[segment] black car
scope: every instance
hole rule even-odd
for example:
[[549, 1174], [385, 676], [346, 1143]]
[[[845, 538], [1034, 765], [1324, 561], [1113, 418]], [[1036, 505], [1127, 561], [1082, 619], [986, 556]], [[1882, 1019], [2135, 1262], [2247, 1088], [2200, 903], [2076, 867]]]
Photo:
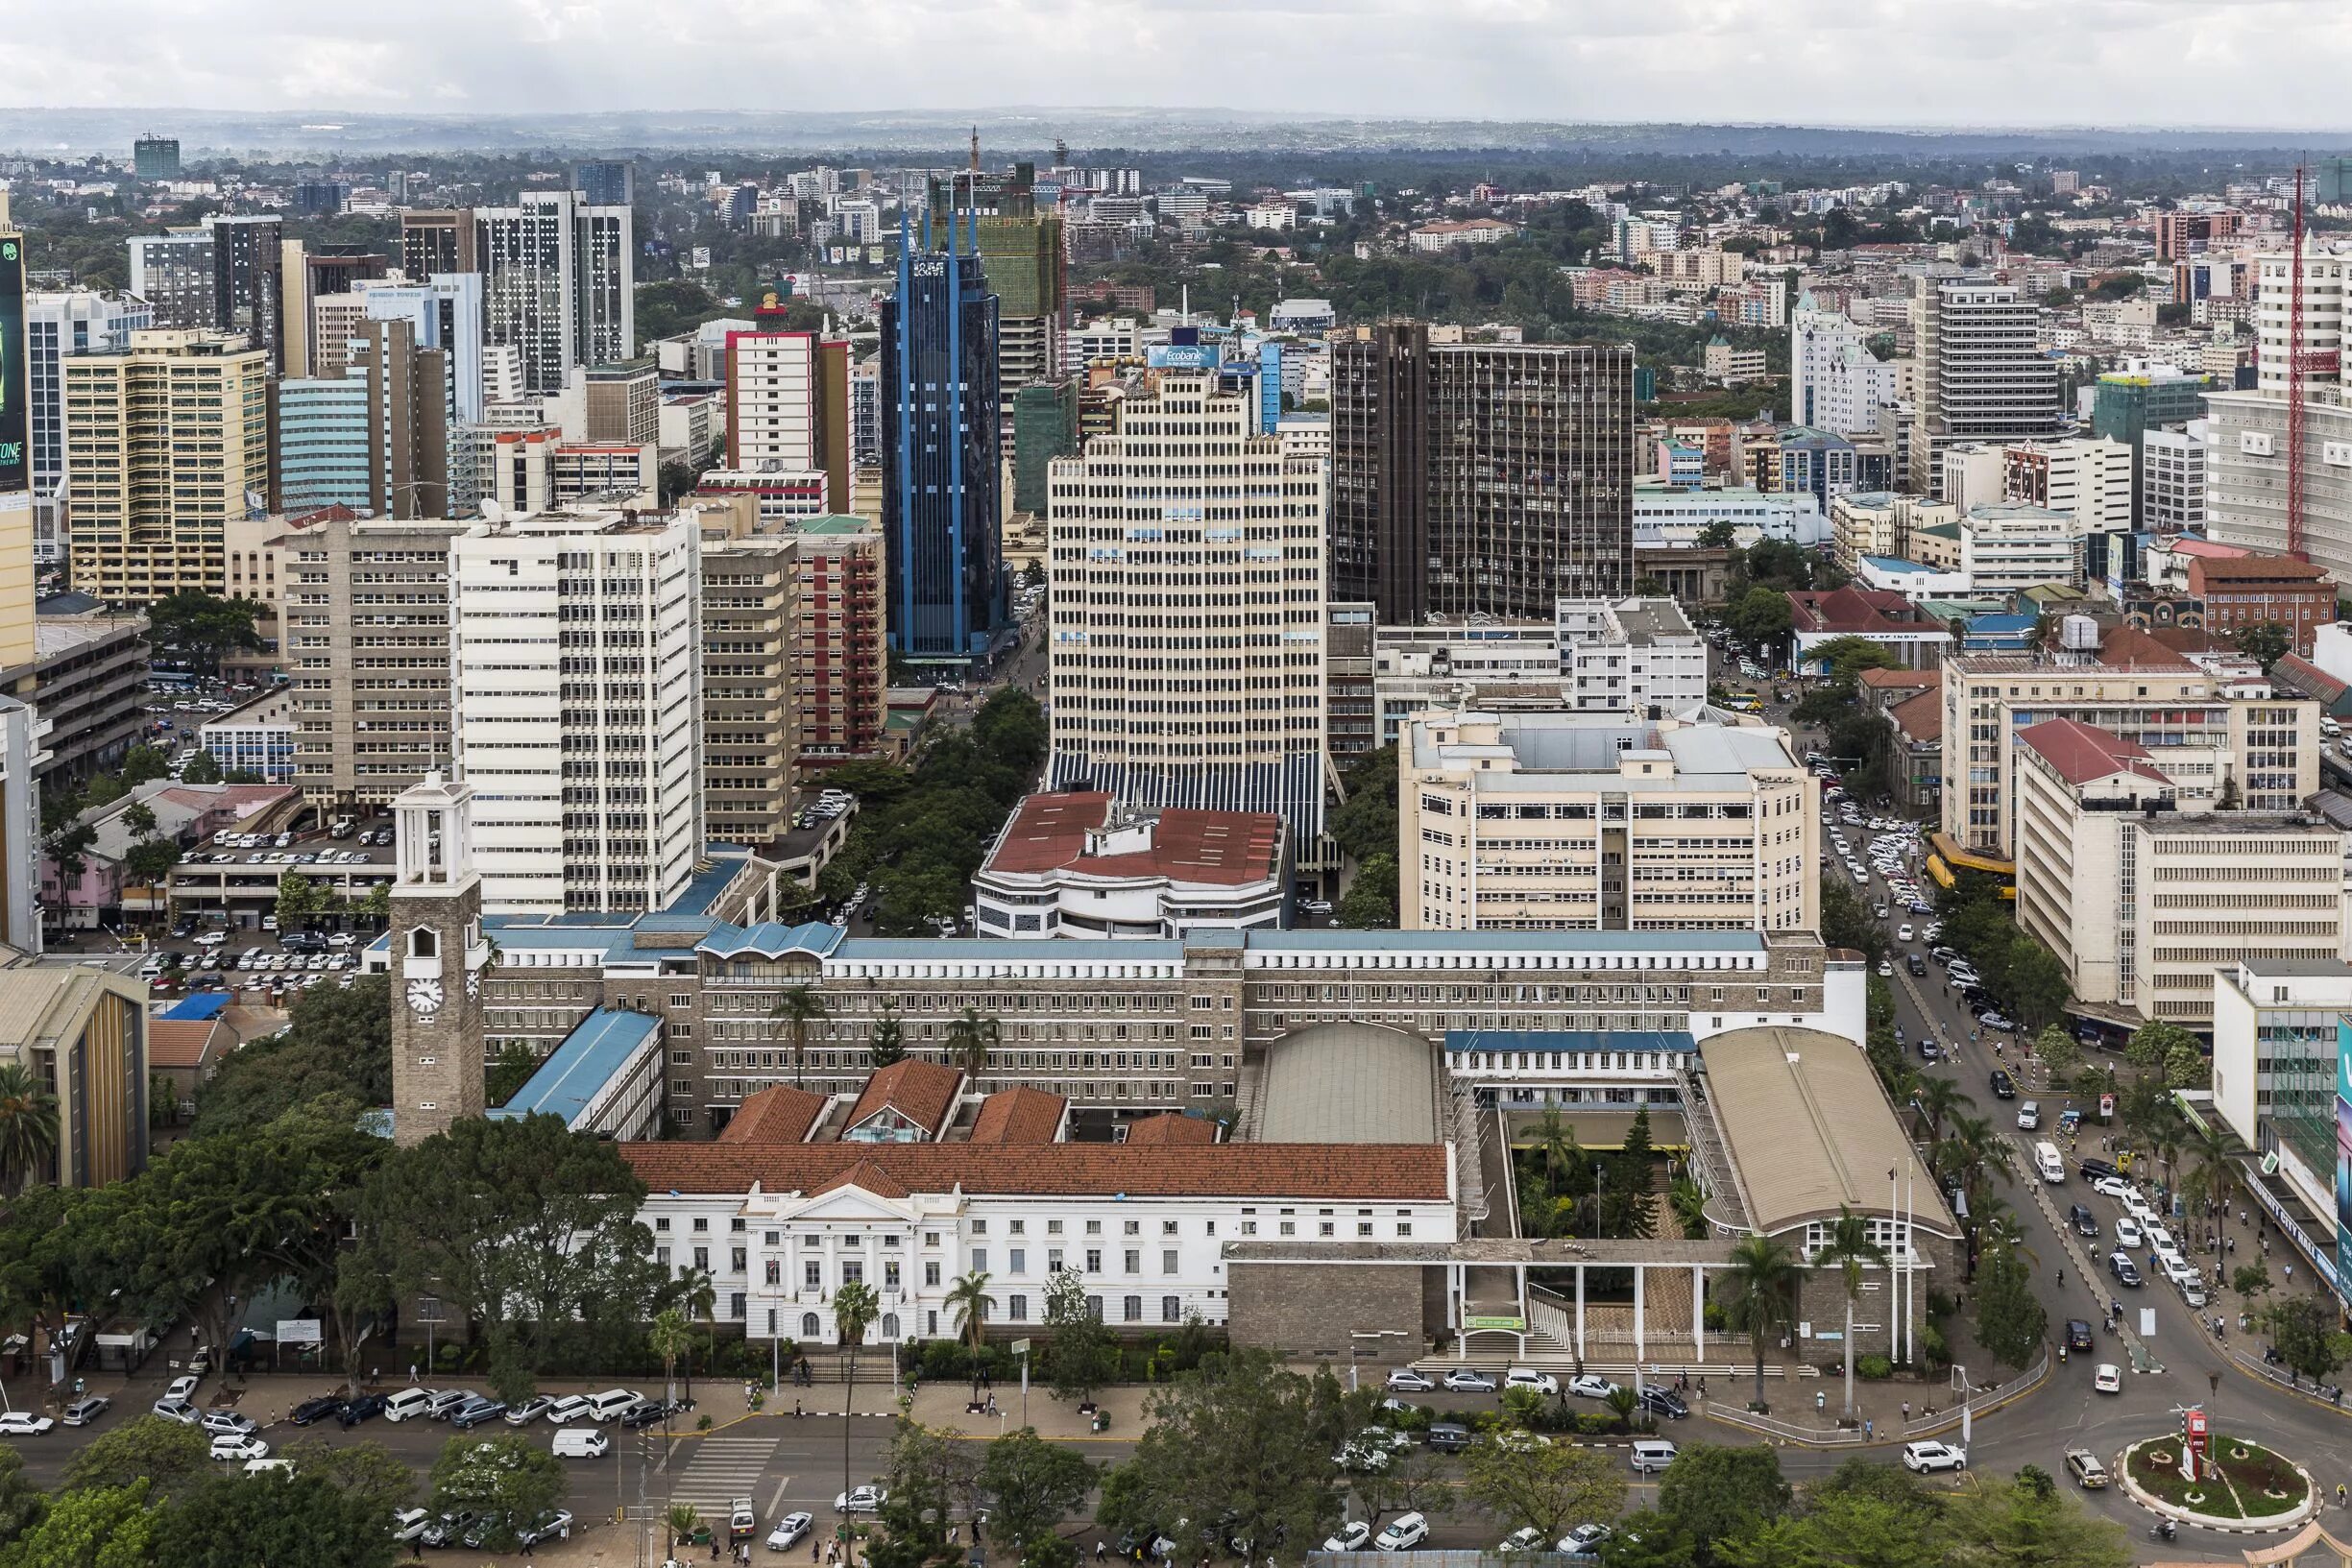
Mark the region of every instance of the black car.
[[337, 1411], [338, 1423], [347, 1429], [382, 1413], [385, 1407], [384, 1397], [376, 1394], [365, 1394], [342, 1403]]
[[289, 1418], [293, 1425], [304, 1426], [338, 1412], [343, 1405], [343, 1400], [332, 1396], [322, 1396], [303, 1401], [292, 1410]]
[[1906, 954], [1905, 961], [1908, 973], [1914, 977], [1925, 977], [1928, 972], [1927, 962], [1915, 953]]
[[1654, 1414], [1673, 1419], [1686, 1418], [1689, 1412], [1687, 1405], [1668, 1387], [1647, 1384], [1640, 1389], [1638, 1397], [1640, 1407]]
[[2091, 1326], [2085, 1319], [2068, 1319], [2066, 1325], [2066, 1343], [2070, 1352], [2088, 1353], [2094, 1348]]
[[670, 1408], [661, 1401], [648, 1399], [641, 1401], [618, 1416], [618, 1425], [633, 1430], [640, 1429], [661, 1422], [667, 1414], [671, 1413]]
[[2080, 1174], [2087, 1182], [2108, 1177], [2122, 1178], [2122, 1170], [2113, 1163], [2103, 1159], [2085, 1157], [2078, 1162]]
[[2125, 1252], [2119, 1249], [2111, 1254], [2108, 1261], [2110, 1271], [2120, 1284], [2127, 1288], [2138, 1288], [2144, 1282], [2136, 1265]]
[[2068, 1218], [2077, 1234], [2085, 1238], [2097, 1239], [2101, 1234], [2100, 1222], [2088, 1207], [2080, 1203], [2074, 1203], [2070, 1206]]
[[2015, 1085], [2009, 1074], [2003, 1069], [1996, 1068], [1990, 1073], [1990, 1083], [1991, 1091], [1995, 1098], [2000, 1099], [2011, 1099], [2017, 1098]]

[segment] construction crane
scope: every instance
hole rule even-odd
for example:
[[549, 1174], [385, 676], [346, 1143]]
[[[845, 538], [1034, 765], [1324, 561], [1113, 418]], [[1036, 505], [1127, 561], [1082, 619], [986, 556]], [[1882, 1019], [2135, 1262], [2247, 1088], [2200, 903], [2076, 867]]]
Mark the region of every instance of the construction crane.
[[2307, 349], [2304, 340], [2305, 307], [2305, 192], [2308, 180], [2308, 163], [2298, 160], [2293, 193], [2287, 355], [2286, 519], [2286, 552], [2294, 559], [2308, 561], [2305, 540], [2305, 442], [2307, 377], [2314, 373], [2333, 377], [2340, 360], [2337, 350], [2318, 350]]

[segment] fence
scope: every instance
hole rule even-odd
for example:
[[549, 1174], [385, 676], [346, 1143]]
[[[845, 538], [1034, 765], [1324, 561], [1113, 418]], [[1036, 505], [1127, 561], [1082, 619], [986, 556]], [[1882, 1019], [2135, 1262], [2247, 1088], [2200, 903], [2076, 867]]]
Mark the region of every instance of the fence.
[[[1885, 1440], [1911, 1440], [1953, 1430], [1960, 1424], [1964, 1408], [1971, 1417], [1987, 1413], [2038, 1386], [2047, 1374], [2049, 1363], [2047, 1351], [2031, 1366], [2006, 1383], [1972, 1393], [1963, 1406], [1924, 1412], [1906, 1424], [1886, 1423], [1882, 1429]], [[1861, 1429], [1830, 1429], [1785, 1421], [1719, 1402], [1709, 1402], [1706, 1409], [1709, 1418], [1765, 1435], [1815, 1447], [1862, 1446], [1866, 1440]]]

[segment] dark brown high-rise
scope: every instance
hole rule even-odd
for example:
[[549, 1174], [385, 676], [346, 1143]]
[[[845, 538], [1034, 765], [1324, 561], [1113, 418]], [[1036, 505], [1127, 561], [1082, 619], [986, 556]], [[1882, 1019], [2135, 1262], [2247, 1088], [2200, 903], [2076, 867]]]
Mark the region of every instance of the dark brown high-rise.
[[1332, 339], [1333, 477], [1330, 503], [1330, 596], [1335, 600], [1370, 600], [1382, 624], [1412, 624], [1433, 614], [1550, 619], [1558, 597], [1619, 597], [1631, 591], [1633, 573], [1631, 505], [1634, 463], [1633, 352], [1628, 346], [1431, 344], [1426, 323], [1395, 322], [1354, 329]]

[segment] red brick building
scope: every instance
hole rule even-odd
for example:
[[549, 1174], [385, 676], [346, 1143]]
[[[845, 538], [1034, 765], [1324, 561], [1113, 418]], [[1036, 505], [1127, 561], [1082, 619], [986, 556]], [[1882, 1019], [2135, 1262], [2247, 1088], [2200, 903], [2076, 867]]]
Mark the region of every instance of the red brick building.
[[2338, 589], [2321, 567], [2282, 555], [2251, 554], [2230, 559], [2193, 557], [2189, 564], [2189, 592], [2204, 604], [2204, 628], [2217, 637], [2227, 639], [2239, 631], [2274, 621], [2290, 632], [2291, 651], [2308, 657], [2313, 651], [2316, 629], [2336, 620]]

